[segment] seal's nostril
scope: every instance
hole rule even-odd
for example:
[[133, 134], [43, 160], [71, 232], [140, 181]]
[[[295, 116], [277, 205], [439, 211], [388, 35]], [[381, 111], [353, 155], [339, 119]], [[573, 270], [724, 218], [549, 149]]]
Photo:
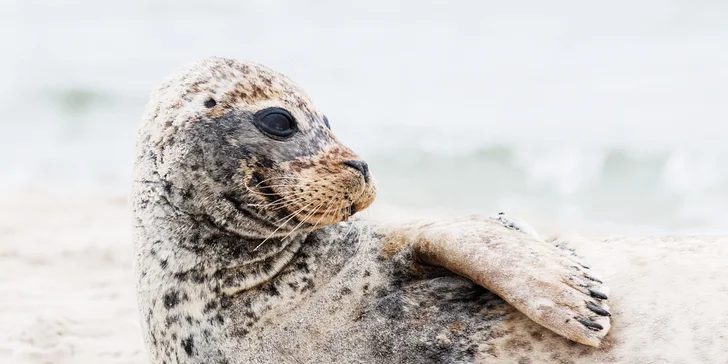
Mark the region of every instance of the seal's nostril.
[[349, 160], [342, 163], [345, 165], [351, 167], [357, 170], [361, 173], [364, 178], [365, 182], [369, 182], [369, 172], [367, 163], [363, 161], [353, 160]]

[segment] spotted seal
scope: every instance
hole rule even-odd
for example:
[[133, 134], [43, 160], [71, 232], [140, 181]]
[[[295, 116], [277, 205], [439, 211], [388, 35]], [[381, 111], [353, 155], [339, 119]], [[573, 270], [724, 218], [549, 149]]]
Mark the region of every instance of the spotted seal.
[[574, 255], [524, 232], [521, 224], [502, 215], [495, 218], [477, 217], [387, 227], [349, 217], [372, 204], [377, 190], [366, 163], [337, 140], [326, 117], [292, 80], [261, 65], [214, 57], [189, 66], [163, 84], [153, 95], [139, 132], [131, 202], [134, 216], [135, 271], [144, 338], [153, 364], [192, 363], [472, 363], [499, 357], [493, 341], [516, 330], [505, 325], [509, 318], [525, 316], [543, 328], [531, 329], [542, 336], [550, 332], [589, 346], [598, 346], [611, 327], [605, 287]]

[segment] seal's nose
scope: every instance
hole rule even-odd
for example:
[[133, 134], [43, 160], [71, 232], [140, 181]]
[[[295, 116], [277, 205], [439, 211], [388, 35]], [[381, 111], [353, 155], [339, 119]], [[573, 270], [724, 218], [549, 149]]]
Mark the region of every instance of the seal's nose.
[[345, 165], [351, 167], [357, 170], [361, 173], [364, 178], [365, 182], [369, 183], [369, 176], [370, 178], [368, 166], [366, 162], [357, 160], [349, 160], [342, 163]]

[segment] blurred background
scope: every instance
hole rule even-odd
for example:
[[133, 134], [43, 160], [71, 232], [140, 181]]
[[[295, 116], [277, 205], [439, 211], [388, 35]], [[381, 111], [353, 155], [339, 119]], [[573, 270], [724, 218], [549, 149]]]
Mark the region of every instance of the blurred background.
[[3, 0], [0, 15], [0, 156], [0, 195], [36, 189], [61, 194], [125, 195], [129, 188], [136, 129], [150, 93], [161, 81], [184, 64], [213, 55], [258, 61], [286, 74], [300, 84], [327, 115], [337, 136], [368, 160], [379, 187], [379, 203], [410, 210], [447, 209], [451, 211], [493, 213], [501, 210], [569, 222], [609, 224], [634, 230], [663, 233], [728, 233], [728, 1], [658, 0], [595, 2], [573, 1], [409, 1], [369, 0], [355, 3], [336, 1], [170, 1]]

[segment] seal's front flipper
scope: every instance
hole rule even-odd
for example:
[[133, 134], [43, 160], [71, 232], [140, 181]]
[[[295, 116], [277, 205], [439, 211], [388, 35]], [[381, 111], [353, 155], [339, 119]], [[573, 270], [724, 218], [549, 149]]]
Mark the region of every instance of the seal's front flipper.
[[564, 337], [586, 345], [597, 346], [610, 329], [610, 314], [607, 304], [608, 291], [586, 266], [556, 247], [526, 234], [505, 227], [502, 222], [484, 218], [474, 217], [447, 223], [423, 225], [414, 231], [413, 249], [419, 258], [427, 263], [441, 266], [468, 278], [498, 295], [534, 321]]

